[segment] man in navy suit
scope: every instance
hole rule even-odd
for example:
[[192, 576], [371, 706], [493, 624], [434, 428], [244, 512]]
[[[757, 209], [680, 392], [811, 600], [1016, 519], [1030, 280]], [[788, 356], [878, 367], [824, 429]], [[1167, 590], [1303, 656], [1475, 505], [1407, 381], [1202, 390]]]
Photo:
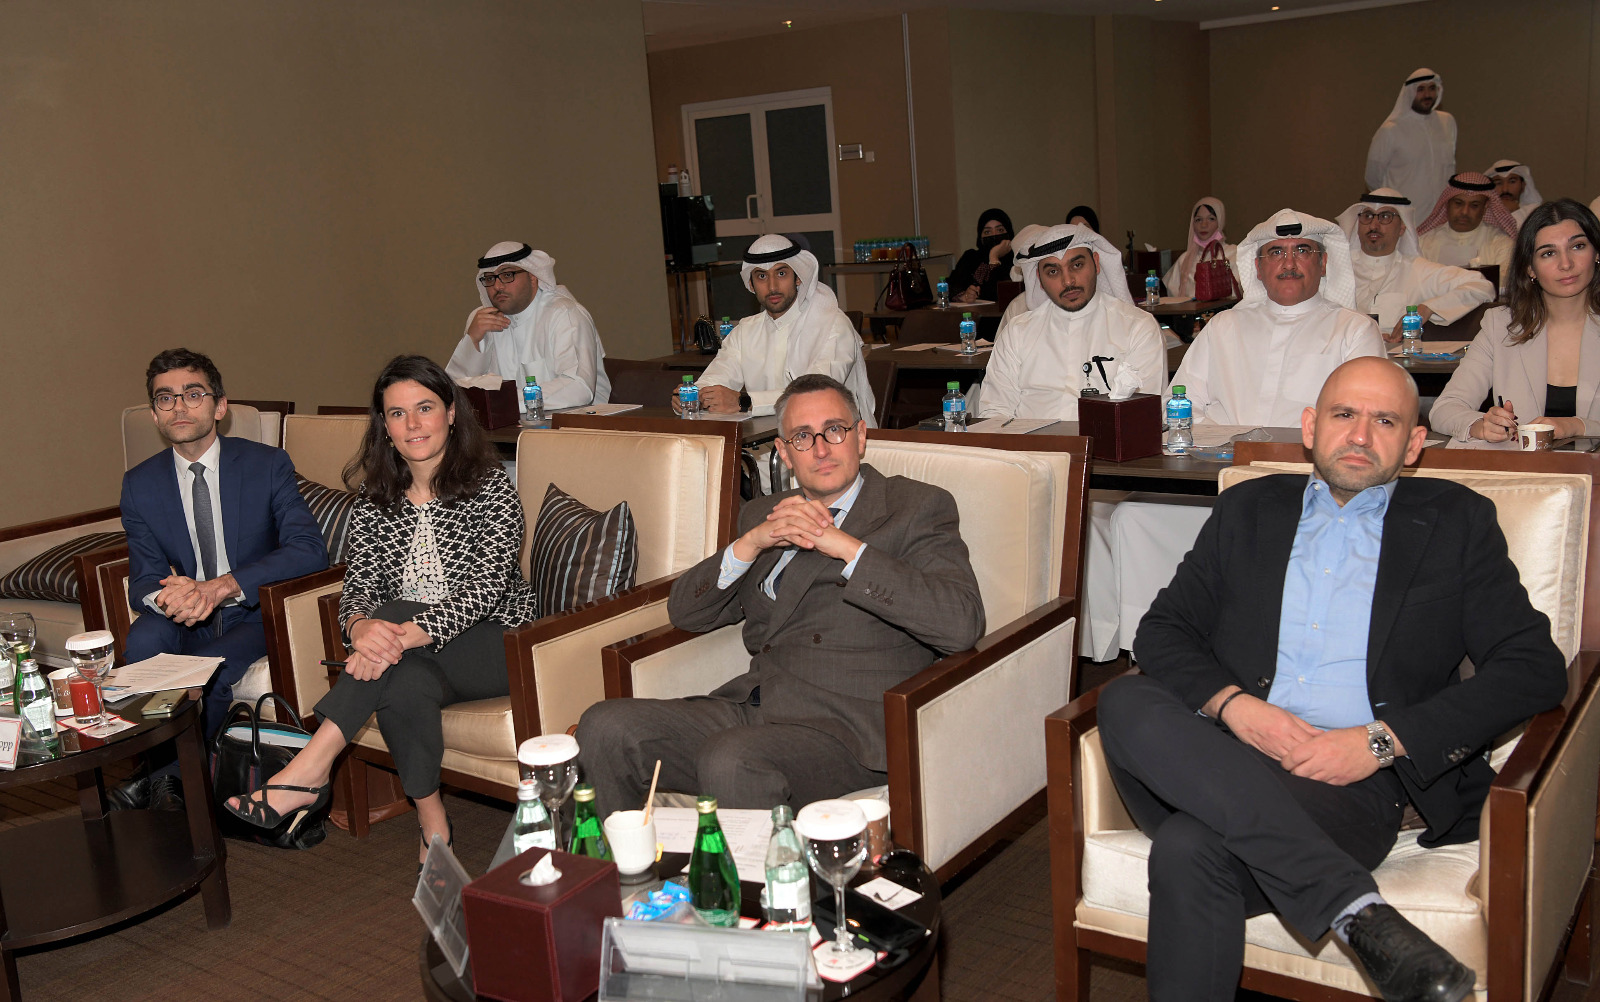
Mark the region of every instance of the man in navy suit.
[[[324, 538], [295, 482], [293, 464], [281, 449], [217, 434], [217, 423], [228, 411], [220, 372], [206, 355], [180, 348], [160, 352], [145, 373], [152, 417], [161, 435], [171, 446], [125, 473], [122, 487], [121, 514], [129, 545], [129, 602], [142, 613], [131, 626], [125, 651], [128, 664], [163, 653], [221, 657], [225, 660], [206, 688], [202, 711], [208, 741], [219, 728], [232, 699], [232, 686], [266, 650], [259, 596], [260, 586], [309, 574], [328, 567]], [[178, 806], [174, 766], [112, 792], [113, 803], [122, 807]]]

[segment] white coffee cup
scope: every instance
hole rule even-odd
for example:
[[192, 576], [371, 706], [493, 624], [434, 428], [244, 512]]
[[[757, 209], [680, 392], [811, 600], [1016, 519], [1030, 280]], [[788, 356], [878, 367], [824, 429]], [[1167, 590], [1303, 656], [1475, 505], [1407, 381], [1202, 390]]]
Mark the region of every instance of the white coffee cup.
[[1518, 425], [1518, 437], [1519, 445], [1522, 451], [1543, 451], [1550, 450], [1553, 446], [1555, 429], [1553, 425], [1538, 423]]
[[615, 861], [621, 874], [633, 875], [645, 872], [657, 859], [657, 839], [654, 819], [646, 824], [644, 811], [640, 810], [615, 811], [604, 820], [603, 827]]

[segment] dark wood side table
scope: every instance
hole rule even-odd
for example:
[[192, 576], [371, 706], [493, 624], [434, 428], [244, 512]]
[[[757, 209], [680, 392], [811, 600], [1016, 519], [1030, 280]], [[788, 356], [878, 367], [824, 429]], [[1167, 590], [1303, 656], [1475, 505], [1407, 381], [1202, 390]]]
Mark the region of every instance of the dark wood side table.
[[[14, 772], [0, 772], [0, 789], [74, 777], [78, 789], [81, 817], [41, 821], [0, 832], [0, 989], [0, 1002], [21, 999], [14, 953], [92, 932], [142, 914], [199, 888], [209, 929], [225, 928], [231, 916], [222, 842], [212, 807], [212, 791], [200, 725], [200, 704], [190, 696], [171, 717], [145, 718], [132, 708], [119, 713], [136, 726], [100, 741], [72, 733], [62, 734], [60, 749], [46, 757], [25, 757]], [[112, 812], [107, 810], [101, 769], [167, 741], [175, 741], [186, 807], [183, 813], [151, 810]]]
[[[821, 990], [808, 991], [808, 1002], [830, 1002], [845, 998], [867, 1002], [902, 1000], [909, 1002], [936, 1002], [939, 997], [939, 975], [937, 957], [942, 901], [937, 879], [915, 855], [901, 850], [886, 858], [882, 867], [875, 873], [859, 875], [852, 883], [857, 885], [880, 875], [920, 893], [922, 897], [901, 909], [900, 913], [929, 928], [931, 932], [904, 962], [886, 970], [870, 970], [846, 984], [826, 982]], [[425, 997], [432, 1002], [477, 1002], [470, 984], [470, 959], [467, 984], [456, 978], [431, 936], [425, 936], [419, 954], [419, 968]], [[762, 884], [745, 882], [741, 884], [741, 912], [748, 916], [761, 916], [759, 900]], [[662, 857], [657, 870], [661, 876], [674, 876], [688, 867], [689, 854], [669, 853]], [[815, 896], [833, 893], [813, 876], [812, 886]]]

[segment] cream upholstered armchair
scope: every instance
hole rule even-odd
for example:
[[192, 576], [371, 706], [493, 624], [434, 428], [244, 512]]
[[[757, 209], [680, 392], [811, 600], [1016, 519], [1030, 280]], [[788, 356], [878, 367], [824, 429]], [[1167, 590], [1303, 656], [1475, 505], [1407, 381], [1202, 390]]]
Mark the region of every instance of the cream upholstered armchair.
[[[635, 522], [638, 542], [637, 585], [621, 594], [539, 619], [505, 635], [510, 696], [451, 705], [444, 710], [443, 781], [504, 800], [514, 800], [520, 776], [515, 749], [527, 737], [568, 730], [588, 706], [604, 697], [600, 648], [667, 623], [666, 600], [674, 576], [730, 542], [737, 494], [738, 428], [732, 423], [617, 418], [588, 422], [557, 414], [553, 429], [522, 431], [517, 444], [517, 487], [528, 521], [521, 562], [527, 574], [531, 537], [546, 491], [551, 482], [593, 509], [606, 510], [626, 499]], [[364, 836], [371, 813], [364, 769], [346, 769], [352, 833]], [[351, 759], [391, 770], [394, 765], [375, 722], [369, 722], [352, 744]], [[342, 660], [346, 654], [337, 623], [337, 592], [319, 598], [326, 659]], [[313, 680], [300, 671], [298, 698], [307, 707], [330, 687], [327, 673]]]
[[[131, 469], [148, 458], [169, 447], [151, 421], [151, 404], [145, 403], [124, 408], [121, 420], [125, 469]], [[278, 445], [280, 414], [264, 418], [263, 413], [250, 405], [230, 403], [227, 413], [219, 424], [219, 434], [272, 445]]]
[[[989, 632], [973, 650], [952, 654], [884, 693], [891, 827], [896, 842], [916, 852], [943, 880], [993, 843], [1005, 821], [1037, 801], [1045, 784], [1043, 732], [1021, 722], [1042, 720], [1044, 708], [1070, 697], [1086, 503], [1087, 438], [964, 434], [876, 430], [869, 432], [865, 461], [885, 476], [902, 475], [940, 486], [954, 495], [984, 604]], [[702, 635], [668, 628], [607, 648], [606, 696], [666, 698], [703, 694], [748, 669], [749, 659], [738, 624]]]
[[[105, 628], [108, 621], [107, 595], [102, 591], [98, 569], [101, 565], [126, 560], [127, 544], [112, 541], [110, 545], [73, 555], [72, 562], [77, 577], [79, 599], [76, 603], [38, 599], [0, 598], [0, 610], [31, 613], [37, 626], [36, 647], [41, 654], [65, 657], [64, 640], [79, 632]], [[0, 578], [47, 551], [83, 537], [101, 533], [121, 533], [120, 508], [113, 506], [0, 529]]]
[[[1491, 752], [1498, 774], [1483, 812], [1479, 842], [1428, 849], [1418, 847], [1416, 831], [1404, 831], [1375, 875], [1384, 898], [1478, 974], [1477, 997], [1496, 1001], [1539, 998], [1555, 976], [1575, 915], [1588, 913], [1587, 895], [1596, 829], [1597, 780], [1600, 776], [1600, 717], [1595, 713], [1596, 667], [1600, 659], [1600, 595], [1595, 594], [1600, 545], [1590, 532], [1600, 501], [1593, 487], [1600, 459], [1575, 453], [1515, 453], [1429, 449], [1406, 475], [1448, 477], [1493, 499], [1513, 559], [1535, 607], [1549, 615], [1556, 644], [1569, 660], [1569, 693], [1562, 706], [1533, 718], [1520, 735], [1503, 738]], [[1148, 840], [1130, 818], [1107, 771], [1096, 723], [1097, 688], [1047, 719], [1051, 856], [1058, 999], [1087, 999], [1090, 951], [1143, 961], [1146, 937]], [[1378, 994], [1345, 947], [1331, 936], [1308, 944], [1271, 913], [1248, 920], [1243, 987], [1301, 1000], [1358, 999]], [[1240, 442], [1234, 466], [1222, 472], [1222, 488], [1265, 474], [1310, 471], [1300, 446]], [[1587, 921], [1574, 944], [1573, 957], [1587, 976]]]

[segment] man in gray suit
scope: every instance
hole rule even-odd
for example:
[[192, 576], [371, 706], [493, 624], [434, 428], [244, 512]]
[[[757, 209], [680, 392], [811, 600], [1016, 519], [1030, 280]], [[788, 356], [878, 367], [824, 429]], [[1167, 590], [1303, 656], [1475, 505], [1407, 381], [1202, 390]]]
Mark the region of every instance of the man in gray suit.
[[706, 696], [672, 700], [620, 699], [598, 703], [583, 714], [577, 733], [584, 778], [596, 786], [602, 815], [641, 804], [657, 758], [661, 761], [661, 789], [716, 795], [721, 806], [765, 809], [782, 802], [797, 806], [887, 781], [882, 693], [945, 654], [970, 648], [985, 631], [982, 599], [959, 531], [957, 507], [948, 491], [904, 477], [885, 477], [862, 462], [867, 431], [851, 391], [829, 376], [809, 373], [794, 380], [777, 400], [780, 457], [793, 471], [800, 490], [753, 499], [741, 510], [739, 538], [679, 577], [669, 599], [669, 617], [677, 627], [701, 633], [743, 621], [743, 637], [751, 669]]

